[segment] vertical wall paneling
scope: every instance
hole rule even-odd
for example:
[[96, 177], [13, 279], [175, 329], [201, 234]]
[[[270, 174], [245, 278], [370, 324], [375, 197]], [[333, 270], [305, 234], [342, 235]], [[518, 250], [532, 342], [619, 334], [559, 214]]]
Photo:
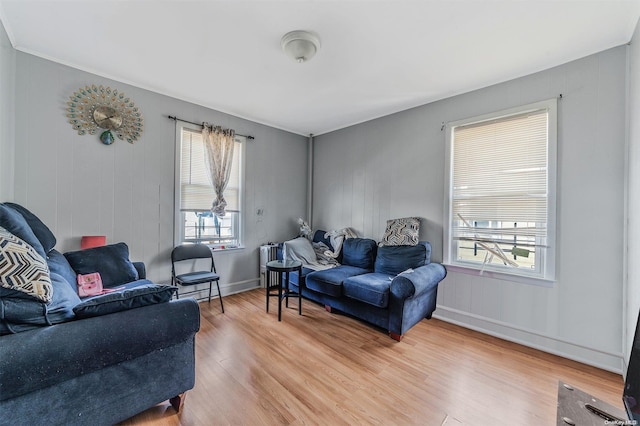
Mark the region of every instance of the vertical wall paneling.
[[435, 313], [440, 318], [612, 370], [621, 372], [622, 336], [621, 318], [623, 278], [624, 186], [626, 70], [626, 46], [621, 46], [554, 68], [483, 89], [450, 98], [316, 137], [315, 147], [314, 220], [315, 226], [330, 229], [351, 225], [365, 236], [380, 240], [387, 219], [416, 215], [423, 219], [420, 237], [433, 243], [433, 260], [442, 261], [445, 136], [440, 124], [564, 95], [559, 102], [557, 241], [557, 280], [551, 288], [449, 271], [439, 290], [438, 308]]
[[[174, 243], [174, 173], [175, 139], [174, 122], [166, 117], [170, 114], [197, 122], [206, 121], [233, 128], [239, 133], [253, 135], [257, 139], [246, 142], [245, 164], [244, 249], [215, 253], [224, 293], [258, 285], [259, 246], [269, 241], [281, 241], [297, 234], [296, 218], [306, 216], [307, 154], [307, 138], [227, 115], [223, 113], [94, 75], [17, 51], [16, 56], [16, 79], [15, 124], [16, 128], [15, 177], [15, 200], [35, 212], [57, 235], [59, 251], [78, 250], [81, 235], [105, 234], [109, 243], [124, 241], [129, 245], [132, 259], [146, 262], [149, 278], [158, 282], [168, 282], [170, 278], [169, 255]], [[96, 136], [77, 134], [67, 122], [65, 107], [70, 95], [80, 87], [93, 84], [115, 87], [131, 98], [142, 111], [144, 119], [143, 136], [134, 145], [120, 140], [109, 146], [103, 145]], [[263, 208], [264, 215], [256, 215], [256, 207]]]

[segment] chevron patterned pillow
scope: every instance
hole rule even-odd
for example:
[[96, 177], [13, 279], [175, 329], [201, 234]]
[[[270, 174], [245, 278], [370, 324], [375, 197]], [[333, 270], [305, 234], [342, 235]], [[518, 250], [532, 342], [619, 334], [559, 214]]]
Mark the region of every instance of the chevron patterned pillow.
[[407, 245], [414, 246], [418, 244], [419, 240], [420, 219], [416, 217], [409, 217], [407, 218], [393, 219], [387, 221], [385, 232], [379, 246], [392, 246]]
[[0, 285], [6, 288], [22, 292], [34, 297], [46, 303], [50, 302], [53, 294], [53, 290], [48, 267], [45, 261], [36, 251], [36, 250], [24, 241], [9, 232], [0, 226]]

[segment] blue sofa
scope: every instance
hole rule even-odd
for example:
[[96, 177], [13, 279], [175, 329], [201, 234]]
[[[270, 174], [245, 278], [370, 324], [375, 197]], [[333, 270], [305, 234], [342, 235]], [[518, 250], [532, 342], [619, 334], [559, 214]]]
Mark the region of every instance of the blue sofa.
[[[438, 284], [446, 277], [446, 270], [443, 265], [431, 262], [431, 245], [427, 242], [421, 242], [414, 246], [379, 246], [373, 239], [359, 238], [344, 239], [340, 256], [340, 266], [328, 269], [315, 271], [303, 267], [301, 277], [295, 273], [291, 275], [291, 290], [298, 291], [302, 282], [302, 295], [306, 298], [325, 305], [328, 311], [340, 311], [387, 330], [391, 338], [399, 341], [409, 329], [425, 318], [430, 319], [436, 307], [437, 290]], [[313, 242], [322, 242], [332, 249], [330, 241], [324, 238], [325, 231], [315, 231]]]
[[[195, 386], [195, 336], [200, 324], [199, 307], [194, 299], [172, 300], [175, 288], [155, 284], [145, 279], [144, 264], [129, 262], [127, 246], [123, 243], [76, 252], [62, 254], [55, 250], [56, 239], [46, 225], [24, 207], [9, 203], [0, 203], [0, 226], [35, 250], [46, 263], [52, 287], [51, 300], [46, 303], [20, 291], [0, 286], [0, 425], [27, 425], [31, 424], [72, 425], [79, 424], [110, 425], [126, 419], [165, 400], [170, 400], [176, 410], [180, 406], [182, 394]], [[76, 291], [76, 275], [86, 270], [100, 271], [105, 287], [121, 289], [108, 294], [80, 299]], [[11, 275], [1, 271], [3, 280]], [[8, 239], [4, 238], [0, 241], [6, 246]], [[0, 255], [0, 263], [6, 259], [5, 255]]]

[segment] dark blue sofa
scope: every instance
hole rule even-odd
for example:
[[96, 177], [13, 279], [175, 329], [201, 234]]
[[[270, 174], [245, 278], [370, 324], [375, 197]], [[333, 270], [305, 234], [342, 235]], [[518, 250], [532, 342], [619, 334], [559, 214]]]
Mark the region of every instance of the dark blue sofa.
[[[145, 279], [145, 269], [143, 263], [131, 263], [128, 258], [128, 248], [123, 243], [63, 255], [54, 249], [56, 241], [50, 230], [28, 210], [16, 204], [0, 203], [0, 226], [27, 243], [46, 260], [53, 290], [51, 302], [45, 303], [16, 290], [0, 287], [0, 425], [73, 425], [77, 424], [110, 425], [123, 420], [168, 399], [177, 410], [180, 404], [180, 395], [193, 387], [195, 380], [195, 335], [199, 328], [199, 307], [194, 299], [171, 300], [174, 290], [168, 286], [156, 285]], [[123, 287], [118, 292], [82, 299], [76, 293], [76, 271], [71, 265], [78, 269], [98, 267], [106, 287]]]
[[[301, 279], [303, 284], [302, 296], [322, 304], [330, 312], [335, 310], [343, 312], [387, 330], [392, 338], [399, 341], [409, 329], [425, 318], [430, 319], [436, 307], [437, 290], [438, 284], [446, 277], [446, 270], [443, 265], [431, 262], [431, 245], [427, 242], [421, 242], [414, 246], [379, 246], [373, 239], [351, 238], [344, 241], [339, 261], [341, 265], [330, 269], [315, 271], [303, 267], [301, 278], [295, 272], [291, 277], [291, 289], [298, 292]], [[322, 241], [331, 248], [330, 241], [324, 239], [325, 231], [315, 231], [314, 242]]]

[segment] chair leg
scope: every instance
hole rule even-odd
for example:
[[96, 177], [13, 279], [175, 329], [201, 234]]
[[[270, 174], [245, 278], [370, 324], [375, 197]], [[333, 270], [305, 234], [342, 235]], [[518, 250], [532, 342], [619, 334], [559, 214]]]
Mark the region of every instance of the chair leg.
[[216, 281], [217, 288], [219, 297], [220, 300], [222, 313], [224, 313], [224, 309], [222, 297], [220, 290], [219, 283], [219, 281]]
[[209, 290], [208, 303], [210, 303], [211, 299], [212, 286], [212, 282], [210, 280], [209, 285]]

